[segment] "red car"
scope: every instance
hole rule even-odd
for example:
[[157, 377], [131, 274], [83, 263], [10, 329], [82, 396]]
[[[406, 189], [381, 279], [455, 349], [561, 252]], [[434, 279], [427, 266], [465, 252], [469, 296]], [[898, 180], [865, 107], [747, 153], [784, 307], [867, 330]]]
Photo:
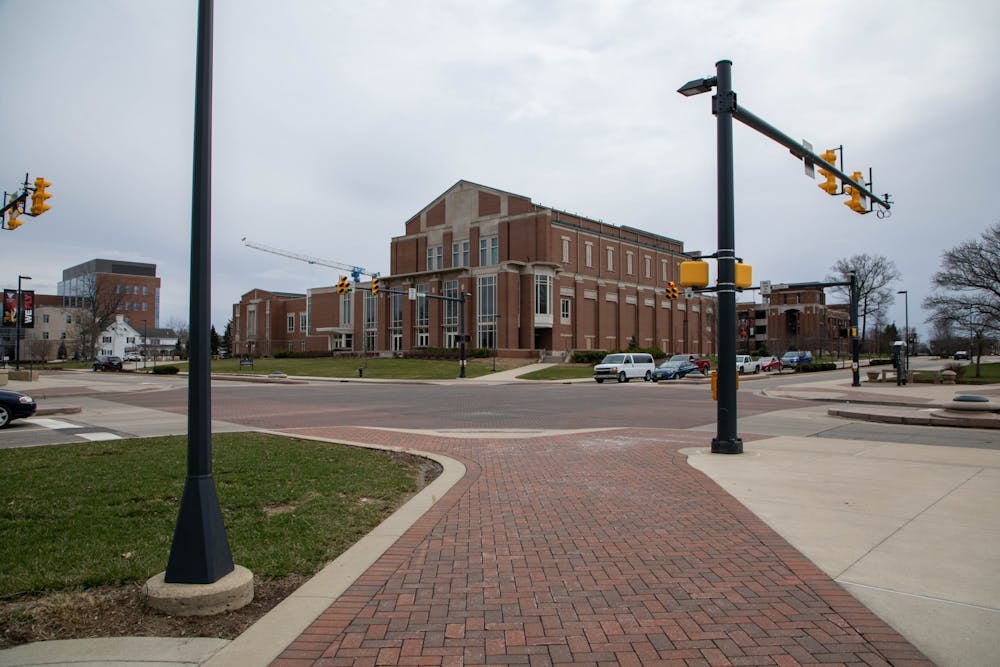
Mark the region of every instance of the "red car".
[[779, 372], [781, 368], [781, 360], [774, 356], [763, 356], [758, 359], [761, 371], [766, 372], [778, 370]]
[[677, 354], [670, 357], [669, 361], [689, 361], [697, 366], [699, 370], [702, 374], [708, 374], [711, 365], [709, 360], [701, 358], [696, 354]]

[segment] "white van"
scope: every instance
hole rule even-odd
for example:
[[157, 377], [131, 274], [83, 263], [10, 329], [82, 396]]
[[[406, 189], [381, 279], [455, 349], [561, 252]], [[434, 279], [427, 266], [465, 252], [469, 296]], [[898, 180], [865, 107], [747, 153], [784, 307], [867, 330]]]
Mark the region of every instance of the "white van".
[[619, 383], [626, 382], [633, 378], [641, 378], [645, 381], [650, 381], [655, 365], [652, 355], [645, 353], [613, 353], [607, 355], [602, 362], [594, 366], [594, 378], [597, 383], [601, 383], [606, 379], [616, 379]]

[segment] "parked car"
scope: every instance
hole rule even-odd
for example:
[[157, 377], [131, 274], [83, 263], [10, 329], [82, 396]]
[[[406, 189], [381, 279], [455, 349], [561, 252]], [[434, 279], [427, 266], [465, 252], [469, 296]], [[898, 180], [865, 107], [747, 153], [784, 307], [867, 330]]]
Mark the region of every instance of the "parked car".
[[686, 359], [675, 360], [671, 359], [663, 362], [653, 371], [651, 380], [656, 383], [660, 380], [670, 380], [683, 378], [692, 373], [702, 373], [696, 364]]
[[759, 363], [762, 371], [767, 372], [773, 371], [781, 369], [781, 362], [779, 358], [775, 356], [763, 356], [758, 358], [757, 362]]
[[757, 374], [761, 371], [761, 365], [749, 355], [736, 355], [736, 369], [738, 374], [750, 373]]
[[781, 368], [795, 368], [801, 365], [812, 363], [813, 358], [810, 352], [806, 351], [788, 351], [780, 358]]
[[675, 361], [686, 360], [695, 364], [701, 373], [706, 374], [709, 372], [711, 364], [708, 359], [704, 359], [695, 354], [677, 354], [670, 357], [669, 361]]
[[597, 383], [601, 383], [606, 379], [616, 379], [619, 383], [626, 382], [633, 378], [641, 378], [645, 381], [649, 381], [655, 368], [655, 363], [651, 354], [644, 353], [615, 353], [606, 355], [602, 362], [594, 366], [594, 378]]
[[968, 351], [956, 351], [953, 356], [954, 360], [969, 360], [969, 355]]
[[12, 420], [30, 417], [35, 414], [37, 406], [32, 397], [21, 392], [10, 390], [0, 389], [0, 429], [7, 427]]
[[121, 371], [123, 367], [123, 363], [121, 358], [116, 356], [100, 356], [94, 361], [93, 368], [94, 371]]
[[142, 358], [139, 354], [135, 353], [128, 353], [124, 355], [123, 360], [127, 362], [141, 362]]

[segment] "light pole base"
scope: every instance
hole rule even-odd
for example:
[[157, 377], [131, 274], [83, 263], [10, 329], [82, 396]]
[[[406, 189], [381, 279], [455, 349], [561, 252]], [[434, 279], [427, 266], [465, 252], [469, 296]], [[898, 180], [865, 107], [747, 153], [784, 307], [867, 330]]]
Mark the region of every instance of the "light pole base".
[[711, 453], [728, 454], [739, 454], [743, 453], [743, 440], [737, 437], [736, 438], [723, 440], [718, 438], [713, 438], [711, 445]]

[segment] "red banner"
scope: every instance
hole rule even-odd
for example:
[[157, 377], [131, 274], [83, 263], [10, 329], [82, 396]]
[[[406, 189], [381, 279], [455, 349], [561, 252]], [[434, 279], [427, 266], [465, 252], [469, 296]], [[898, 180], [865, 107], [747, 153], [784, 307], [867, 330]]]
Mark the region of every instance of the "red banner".
[[3, 310], [2, 327], [16, 327], [17, 323], [17, 290], [3, 290]]

